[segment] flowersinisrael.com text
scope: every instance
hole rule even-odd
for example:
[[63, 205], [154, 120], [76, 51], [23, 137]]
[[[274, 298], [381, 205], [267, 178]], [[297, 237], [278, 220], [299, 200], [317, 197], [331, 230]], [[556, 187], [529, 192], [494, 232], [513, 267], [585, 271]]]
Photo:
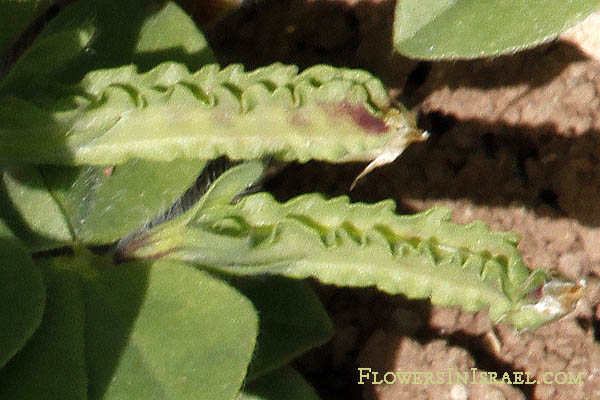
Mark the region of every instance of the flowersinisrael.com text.
[[517, 371], [501, 373], [480, 370], [477, 368], [472, 368], [468, 371], [460, 371], [450, 368], [444, 370], [432, 372], [430, 371], [392, 371], [382, 372], [372, 371], [371, 368], [358, 368], [359, 376], [358, 384], [364, 384], [368, 383], [377, 385], [382, 384], [407, 384], [424, 385], [447, 384], [526, 384], [580, 384], [583, 382], [582, 377], [583, 373], [564, 372], [560, 371], [556, 372], [547, 371], [542, 373], [539, 380], [535, 379], [532, 375], [527, 372], [521, 372]]

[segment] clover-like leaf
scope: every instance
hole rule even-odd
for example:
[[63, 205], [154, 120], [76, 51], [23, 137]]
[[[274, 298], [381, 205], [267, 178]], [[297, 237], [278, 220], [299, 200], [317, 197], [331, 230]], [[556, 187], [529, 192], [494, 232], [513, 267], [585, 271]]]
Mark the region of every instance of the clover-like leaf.
[[0, 400], [26, 399], [46, 399], [79, 400], [87, 398], [87, 376], [84, 349], [84, 306], [79, 278], [71, 271], [45, 266], [44, 270], [47, 284], [47, 300], [42, 323], [23, 349], [0, 371]]
[[135, 158], [159, 161], [170, 161], [178, 158], [195, 159], [212, 159], [224, 154], [232, 159], [255, 159], [270, 155], [285, 161], [319, 159], [333, 162], [370, 161], [377, 165], [392, 161], [412, 142], [424, 138], [406, 111], [393, 106], [381, 82], [365, 71], [322, 66], [312, 67], [299, 74], [296, 67], [277, 64], [246, 73], [239, 64], [220, 69], [217, 65], [208, 65], [191, 74], [182, 64], [166, 63], [142, 75], [132, 66], [90, 72], [77, 86], [64, 86], [41, 82], [34, 93], [23, 93], [18, 97], [8, 95], [0, 99], [0, 159], [17, 159], [31, 162], [70, 165], [92, 164], [97, 165], [121, 164]]
[[0, 211], [6, 217], [6, 221], [17, 236], [26, 243], [31, 250], [44, 250], [54, 248], [71, 242], [74, 238], [69, 225], [61, 207], [50, 192], [36, 166], [28, 165], [10, 165], [0, 169]]
[[59, 72], [89, 46], [93, 36], [95, 27], [88, 23], [75, 27], [70, 27], [62, 31], [47, 35], [43, 35], [31, 45], [12, 67], [7, 75], [0, 83], [0, 92], [17, 92], [24, 89], [35, 90], [35, 82], [42, 77], [47, 78]]
[[291, 400], [319, 400], [320, 398], [311, 385], [295, 370], [291, 366], [286, 366], [247, 384], [236, 400], [278, 400], [282, 399]]
[[[193, 70], [215, 60], [206, 40], [189, 16], [174, 3], [157, 0], [132, 0], [121, 2], [117, 8], [113, 0], [80, 0], [65, 7], [57, 16], [47, 23], [31, 47], [27, 49], [11, 70], [0, 87], [5, 91], [19, 94], [28, 91], [39, 94], [38, 81], [50, 78], [69, 82], [78, 81], [88, 72], [95, 69], [119, 66], [131, 63], [138, 65], [143, 70], [147, 70], [165, 61], [177, 61], [183, 63]], [[18, 4], [31, 2], [18, 1]]]
[[12, 233], [0, 218], [0, 281], [2, 285], [0, 292], [0, 368], [6, 364], [25, 344], [31, 337], [41, 322], [46, 300], [46, 291], [40, 270], [34, 263], [26, 248], [22, 244]]
[[556, 38], [560, 32], [578, 22], [600, 7], [597, 0], [578, 0], [570, 1], [556, 0], [541, 2], [525, 0], [403, 0], [397, 1], [394, 24], [394, 42], [396, 50], [409, 57], [428, 59], [445, 59], [470, 58], [492, 56], [519, 51]]
[[[141, 26], [139, 35], [135, 46], [134, 63], [143, 70], [147, 70], [167, 60], [181, 62], [185, 64], [189, 69], [194, 70], [198, 69], [204, 65], [216, 61], [207, 41], [194, 22], [174, 1], [156, 3], [160, 8], [150, 13]], [[108, 52], [114, 55], [114, 49], [109, 47]]]
[[[572, 309], [583, 293], [580, 285], [555, 279], [545, 270], [528, 271], [517, 249], [518, 236], [510, 232], [491, 232], [484, 223], [476, 222], [464, 226], [451, 223], [449, 209], [437, 208], [411, 216], [395, 215], [395, 203], [390, 200], [371, 205], [349, 203], [347, 196], [328, 200], [316, 194], [304, 195], [282, 204], [265, 192], [243, 198], [238, 204], [230, 204], [226, 200], [205, 205], [201, 203], [180, 218], [129, 239], [129, 243], [121, 243], [120, 256], [126, 258], [150, 258], [163, 257], [183, 260], [233, 274], [275, 274], [296, 278], [313, 277], [325, 283], [346, 286], [375, 286], [388, 293], [401, 293], [411, 298], [430, 298], [433, 304], [445, 306], [458, 305], [471, 312], [488, 306], [491, 319], [495, 322], [507, 321], [519, 328], [533, 327], [564, 315]], [[222, 176], [214, 185], [242, 187], [243, 165], [236, 170]]]
[[89, 375], [89, 398], [94, 399], [136, 399], [159, 398], [182, 399], [192, 398], [221, 400], [235, 397], [241, 385], [251, 358], [258, 331], [258, 323], [255, 309], [245, 297], [224, 282], [185, 264], [171, 261], [159, 261], [150, 266], [144, 263], [130, 263], [116, 267], [105, 264], [105, 270], [85, 282], [86, 320], [86, 352]]
[[325, 309], [312, 288], [305, 282], [274, 276], [275, 277], [252, 279], [236, 279], [230, 282], [252, 301], [259, 314], [260, 328], [257, 345], [248, 371], [247, 380], [254, 380], [284, 365], [310, 349], [323, 344], [331, 338], [334, 332], [332, 323]]
[[[205, 164], [204, 160], [188, 160], [182, 159], [168, 163], [136, 160], [117, 166], [93, 166], [74, 168], [44, 166], [41, 170], [48, 188], [63, 210], [77, 239], [86, 243], [101, 244], [114, 242], [168, 209], [195, 181]], [[35, 207], [35, 203], [28, 203], [30, 207]]]

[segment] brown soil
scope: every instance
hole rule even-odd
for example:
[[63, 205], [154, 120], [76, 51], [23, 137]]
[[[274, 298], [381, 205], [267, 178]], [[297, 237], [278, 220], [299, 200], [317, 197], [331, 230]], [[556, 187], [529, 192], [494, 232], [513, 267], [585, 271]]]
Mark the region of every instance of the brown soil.
[[[299, 359], [297, 366], [326, 399], [591, 399], [600, 397], [600, 208], [596, 206], [600, 195], [600, 64], [589, 34], [598, 31], [583, 28], [598, 25], [598, 17], [562, 39], [529, 51], [488, 60], [429, 63], [418, 63], [393, 54], [390, 43], [394, 1], [308, 0], [266, 1], [253, 1], [209, 29], [209, 38], [223, 63], [242, 62], [251, 68], [277, 61], [305, 66], [320, 63], [364, 68], [376, 74], [416, 112], [421, 126], [433, 134], [428, 142], [412, 146], [398, 161], [371, 174], [351, 193], [352, 200], [371, 202], [394, 197], [400, 212], [414, 212], [439, 204], [455, 209], [454, 220], [463, 223], [478, 219], [488, 222], [492, 228], [520, 232], [522, 239], [519, 247], [528, 265], [552, 269], [574, 280], [587, 280], [586, 295], [572, 315], [533, 332], [516, 332], [509, 326], [493, 327], [484, 312], [471, 315], [457, 309], [432, 307], [427, 301], [410, 301], [400, 296], [389, 297], [372, 289], [356, 290], [316, 286], [330, 312], [338, 330], [332, 342]], [[368, 367], [376, 371], [411, 371], [468, 370], [472, 367], [498, 373], [523, 371], [540, 380], [545, 371], [581, 373], [582, 384], [498, 385], [358, 385], [358, 367]], [[332, 195], [345, 194], [362, 165], [339, 166], [311, 163], [289, 166], [270, 188], [283, 199], [305, 191], [317, 191]]]

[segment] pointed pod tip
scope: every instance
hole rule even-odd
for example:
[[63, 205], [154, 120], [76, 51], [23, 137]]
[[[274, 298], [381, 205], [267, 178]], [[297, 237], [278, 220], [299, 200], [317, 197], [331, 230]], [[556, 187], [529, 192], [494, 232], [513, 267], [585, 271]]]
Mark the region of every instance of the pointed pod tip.
[[358, 182], [376, 168], [386, 165], [392, 162], [403, 153], [404, 150], [412, 143], [425, 141], [430, 136], [429, 132], [416, 129], [407, 129], [396, 138], [389, 143], [380, 153], [377, 157], [370, 162], [353, 181], [349, 190], [352, 191], [356, 186]]

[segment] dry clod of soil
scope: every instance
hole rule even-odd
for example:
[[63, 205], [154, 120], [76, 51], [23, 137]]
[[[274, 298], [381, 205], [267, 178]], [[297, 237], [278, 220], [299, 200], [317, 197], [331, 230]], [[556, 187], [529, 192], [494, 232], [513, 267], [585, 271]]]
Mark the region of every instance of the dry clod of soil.
[[498, 330], [500, 340], [503, 344], [502, 351], [499, 356], [502, 361], [509, 362], [517, 369], [529, 372], [539, 381], [563, 382], [573, 378], [577, 383], [573, 384], [540, 384], [534, 385], [534, 396], [538, 399], [595, 399], [600, 398], [600, 348], [592, 330], [584, 330], [575, 319], [568, 319], [539, 329], [531, 333], [517, 333], [508, 326], [500, 326]]
[[[422, 383], [403, 384], [396, 378], [396, 383], [366, 385], [364, 392], [364, 399], [428, 399], [435, 400], [439, 399], [456, 400], [479, 399], [485, 400], [500, 399], [525, 399], [524, 395], [517, 389], [509, 385], [480, 383], [471, 384], [472, 368], [476, 368], [476, 364], [468, 351], [460, 347], [448, 345], [444, 340], [435, 340], [423, 345], [411, 338], [398, 336], [381, 331], [377, 331], [372, 336], [359, 357], [359, 365], [363, 368], [370, 368], [374, 371], [379, 373], [376, 378], [371, 377], [370, 381], [382, 380], [386, 372], [393, 371], [423, 373], [420, 378]], [[468, 379], [466, 384], [455, 375], [467, 372]], [[426, 374], [430, 374], [431, 382], [440, 379], [441, 384], [426, 383]], [[392, 375], [387, 374], [388, 383], [393, 381]], [[389, 352], [394, 353], [396, 358], [390, 359]], [[479, 368], [476, 373], [483, 372]], [[442, 377], [437, 376], [441, 371]]]

